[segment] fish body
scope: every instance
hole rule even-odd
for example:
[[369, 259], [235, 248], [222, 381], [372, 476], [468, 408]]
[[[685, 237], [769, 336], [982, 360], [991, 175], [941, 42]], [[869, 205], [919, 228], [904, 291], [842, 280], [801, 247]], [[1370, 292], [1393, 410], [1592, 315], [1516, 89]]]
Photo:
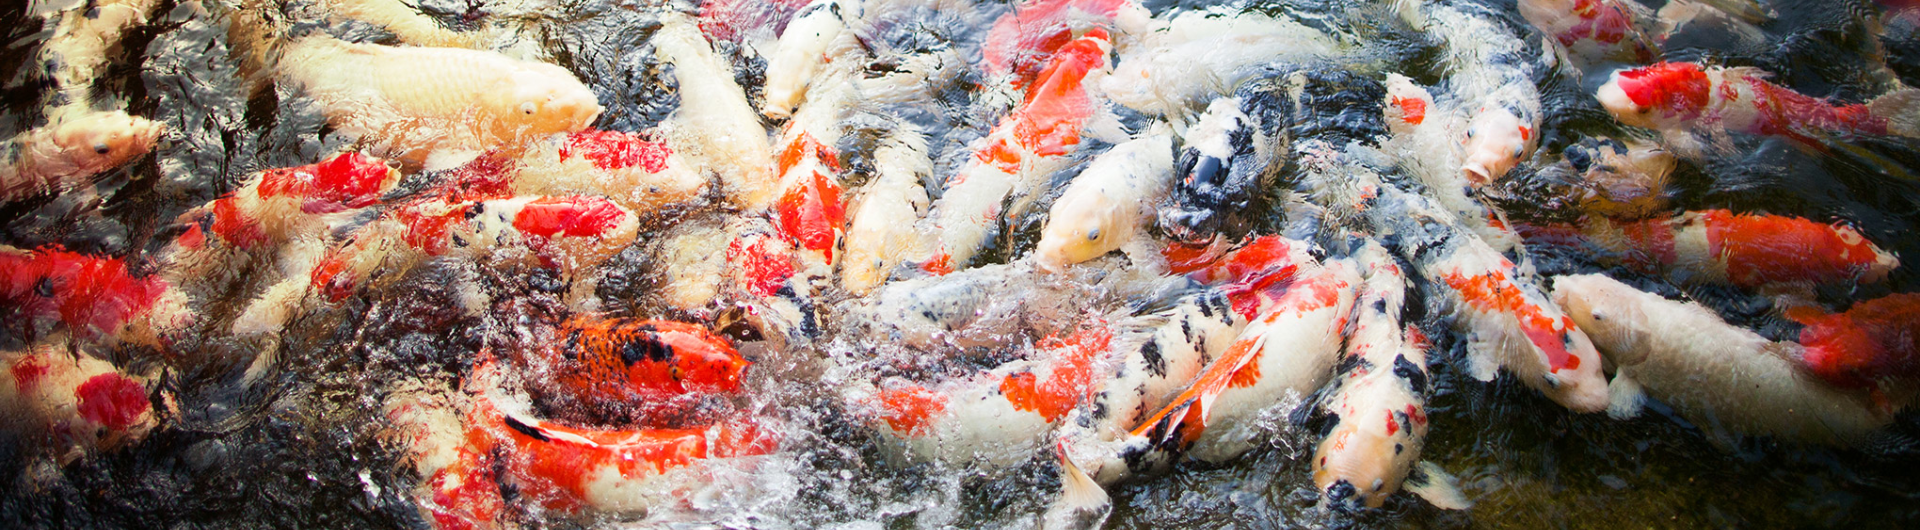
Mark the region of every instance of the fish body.
[[56, 85], [68, 100], [66, 105], [86, 105], [92, 101], [91, 84], [105, 71], [109, 57], [118, 57], [121, 40], [126, 30], [146, 24], [153, 11], [161, 2], [157, 0], [113, 0], [92, 3], [85, 9], [71, 9], [62, 14], [53, 32], [41, 46], [40, 52]]
[[1465, 179], [1477, 187], [1500, 179], [1522, 160], [1528, 158], [1537, 145], [1541, 116], [1540, 92], [1532, 80], [1537, 60], [1527, 53], [1525, 44], [1487, 13], [1470, 12], [1470, 5], [1427, 3], [1424, 10], [1430, 23], [1425, 25], [1444, 45], [1443, 63], [1450, 72], [1448, 91], [1453, 105], [1466, 111], [1469, 116], [1464, 138], [1464, 162], [1460, 169]]
[[1164, 117], [1175, 123], [1187, 121], [1193, 108], [1218, 96], [1228, 95], [1247, 78], [1258, 73], [1256, 66], [1278, 62], [1309, 62], [1315, 59], [1336, 56], [1343, 48], [1325, 33], [1290, 20], [1251, 13], [1228, 13], [1218, 9], [1184, 11], [1164, 21], [1154, 20], [1150, 32], [1134, 32], [1132, 40], [1123, 40], [1114, 74], [1101, 79], [1100, 88], [1111, 101], [1135, 110]]
[[183, 327], [193, 317], [181, 306], [183, 302], [167, 281], [157, 275], [135, 276], [122, 259], [71, 252], [59, 247], [48, 247], [28, 252], [0, 246], [0, 296], [9, 325], [23, 326], [21, 337], [31, 337], [63, 328], [81, 339], [133, 340], [153, 344], [158, 338], [155, 334]]
[[612, 403], [642, 403], [691, 393], [718, 394], [739, 392], [742, 373], [750, 364], [727, 341], [701, 326], [676, 321], [575, 317], [561, 324], [555, 332], [557, 343], [537, 346], [537, 357], [553, 368], [555, 389], [586, 399]]
[[1141, 138], [1123, 143], [1098, 156], [1067, 187], [1053, 204], [1034, 255], [1037, 264], [1043, 269], [1057, 269], [1103, 255], [1134, 239], [1144, 228], [1153, 198], [1164, 195], [1171, 183], [1173, 147], [1172, 135], [1165, 133], [1149, 134]]
[[1851, 227], [1819, 223], [1798, 217], [1760, 214], [1739, 214], [1726, 210], [1701, 210], [1669, 218], [1624, 222], [1597, 220], [1585, 225], [1585, 240], [1613, 254], [1617, 260], [1649, 272], [1662, 272], [1688, 283], [1719, 283], [1749, 288], [1785, 284], [1829, 284], [1849, 281], [1878, 282], [1900, 264], [1897, 257], [1873, 244]]
[[46, 447], [63, 465], [91, 453], [116, 449], [138, 441], [159, 424], [152, 410], [147, 382], [116, 369], [112, 364], [79, 350], [69, 350], [62, 345], [42, 343], [25, 350], [0, 353], [0, 366], [7, 370], [0, 380], [0, 426]]
[[1804, 324], [1797, 341], [1806, 348], [1801, 360], [1803, 366], [1829, 383], [1846, 388], [1868, 387], [1888, 380], [1920, 378], [1920, 294], [1896, 293], [1885, 297], [1857, 302], [1845, 312], [1830, 314], [1814, 311], [1789, 311], [1788, 316]]
[[850, 207], [849, 221], [844, 238], [845, 251], [840, 263], [839, 279], [842, 287], [855, 296], [864, 296], [883, 283], [896, 267], [908, 260], [926, 254], [927, 236], [918, 230], [916, 223], [932, 206], [922, 182], [932, 171], [925, 136], [911, 123], [901, 122], [881, 139], [873, 154], [875, 173]]
[[165, 128], [163, 124], [117, 111], [56, 110], [49, 117], [49, 123], [20, 134], [0, 145], [0, 204], [51, 192], [61, 192], [90, 182], [95, 175], [120, 166], [150, 152]]
[[494, 36], [493, 32], [485, 30], [475, 31], [459, 31], [442, 26], [438, 21], [422, 12], [419, 7], [401, 0], [326, 0], [321, 3], [331, 16], [361, 21], [380, 27], [394, 34], [402, 42], [416, 46], [484, 49]]
[[1023, 88], [1035, 81], [1057, 52], [1068, 43], [1095, 30], [1105, 33], [1118, 32], [1125, 34], [1143, 29], [1151, 15], [1144, 7], [1131, 0], [1033, 0], [1020, 3], [996, 20], [988, 31], [981, 51], [986, 72], [993, 77], [1012, 76], [1014, 88]]
[[1593, 413], [1606, 407], [1605, 379], [1600, 370], [1600, 357], [1590, 341], [1540, 289], [1524, 279], [1514, 264], [1471, 233], [1457, 227], [1457, 222], [1434, 201], [1385, 184], [1379, 188], [1379, 197], [1365, 211], [1373, 225], [1394, 233], [1397, 251], [1432, 282], [1427, 285], [1453, 302], [1455, 329], [1467, 335], [1470, 364], [1477, 379], [1490, 380], [1502, 366], [1522, 382], [1572, 410]]
[[1219, 232], [1228, 215], [1246, 208], [1259, 190], [1271, 180], [1279, 157], [1284, 151], [1285, 133], [1263, 119], [1270, 115], [1254, 107], [1276, 104], [1272, 99], [1263, 97], [1228, 97], [1214, 100], [1189, 130], [1176, 167], [1177, 178], [1158, 210], [1159, 225], [1176, 240], [1191, 243], [1204, 242]]
[[1080, 129], [1097, 108], [1083, 83], [1089, 75], [1106, 67], [1110, 46], [1106, 31], [1096, 29], [1057, 48], [1026, 94], [1025, 103], [995, 126], [963, 170], [948, 180], [946, 192], [935, 203], [929, 221], [938, 234], [939, 247], [924, 266], [949, 271], [967, 267], [1000, 225], [1002, 204], [1008, 196], [1032, 185], [1030, 181], [1052, 172], [1063, 162], [1062, 158], [1080, 144]]
[[1660, 53], [1658, 43], [1642, 30], [1652, 24], [1653, 12], [1641, 4], [1625, 0], [1524, 0], [1518, 3], [1519, 12], [1525, 19], [1582, 64], [1616, 61], [1643, 64], [1654, 61]]
[[1663, 62], [1654, 65], [1616, 72], [1595, 93], [1600, 102], [1620, 123], [1658, 130], [1664, 133], [1710, 133], [1726, 131], [1809, 140], [1819, 134], [1892, 134], [1915, 135], [1910, 112], [1917, 97], [1906, 91], [1892, 93], [1870, 103], [1837, 105], [1764, 80], [1768, 74], [1755, 68], [1727, 68], [1687, 62]]
[[278, 61], [279, 75], [319, 103], [333, 126], [357, 136], [385, 154], [423, 165], [431, 153], [481, 152], [498, 149], [519, 153], [532, 140], [584, 130], [602, 112], [596, 95], [569, 72], [551, 64], [519, 60], [494, 52], [452, 48], [399, 47], [345, 42], [323, 36], [309, 36], [289, 43]]
[[707, 190], [708, 182], [686, 158], [666, 143], [633, 133], [588, 129], [566, 135], [565, 140], [544, 143], [519, 160], [512, 172], [512, 195], [554, 195], [579, 194], [604, 196], [637, 213], [642, 214], [697, 201]]
[[806, 96], [808, 88], [825, 57], [829, 46], [847, 26], [846, 19], [860, 19], [860, 0], [813, 0], [804, 6], [783, 31], [773, 54], [769, 57], [766, 76], [766, 96], [761, 113], [775, 120], [787, 118]]
[[1848, 392], [1830, 386], [1792, 363], [1799, 345], [1769, 341], [1752, 332], [1726, 323], [1698, 304], [1675, 302], [1631, 287], [1599, 274], [1556, 277], [1554, 296], [1618, 368], [1611, 389], [1614, 401], [1608, 412], [1619, 418], [1638, 414], [1643, 395], [1662, 400], [1683, 417], [1724, 443], [1734, 434], [1769, 435], [1791, 442], [1838, 445], [1850, 445], [1864, 440], [1892, 419], [1873, 410], [1863, 392]]
[[1366, 273], [1359, 290], [1352, 329], [1331, 396], [1318, 406], [1333, 425], [1318, 446], [1312, 461], [1314, 483], [1325, 505], [1380, 507], [1390, 495], [1398, 491], [1419, 457], [1429, 425], [1426, 410], [1429, 376], [1426, 366], [1426, 339], [1415, 327], [1401, 322], [1407, 281], [1394, 258], [1379, 243], [1371, 241], [1354, 255]]
[[779, 176], [774, 173], [772, 150], [769, 146], [766, 129], [748, 102], [744, 91], [735, 81], [730, 67], [719, 58], [692, 19], [676, 12], [662, 13], [662, 26], [649, 41], [660, 59], [674, 66], [681, 102], [668, 121], [668, 135], [673, 144], [685, 146], [687, 153], [706, 173], [717, 174], [725, 196], [736, 205], [750, 211], [762, 211], [774, 204]]

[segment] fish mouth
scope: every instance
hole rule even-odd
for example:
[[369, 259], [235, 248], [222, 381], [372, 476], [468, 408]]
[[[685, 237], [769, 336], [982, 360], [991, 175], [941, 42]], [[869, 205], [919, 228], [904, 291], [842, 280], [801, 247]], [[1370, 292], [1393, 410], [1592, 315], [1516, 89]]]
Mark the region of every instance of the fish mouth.
[[1493, 182], [1493, 178], [1485, 165], [1478, 162], [1469, 163], [1462, 167], [1463, 176], [1468, 182], [1476, 187], [1484, 186]]

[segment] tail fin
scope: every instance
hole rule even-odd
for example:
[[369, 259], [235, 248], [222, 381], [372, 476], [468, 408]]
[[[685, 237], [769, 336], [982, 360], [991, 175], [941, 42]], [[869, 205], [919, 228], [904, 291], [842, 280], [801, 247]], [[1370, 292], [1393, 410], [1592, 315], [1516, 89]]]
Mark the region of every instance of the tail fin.
[[1437, 465], [1428, 461], [1420, 461], [1404, 484], [1406, 489], [1425, 499], [1436, 507], [1449, 510], [1464, 510], [1472, 507], [1472, 504], [1457, 487], [1457, 480]]
[[1070, 457], [1066, 442], [1062, 440], [1056, 444], [1056, 452], [1061, 464], [1061, 494], [1043, 516], [1040, 527], [1045, 530], [1080, 529], [1100, 528], [1111, 513], [1111, 499], [1101, 486], [1075, 464]]
[[1920, 137], [1920, 89], [1909, 88], [1895, 91], [1879, 97], [1868, 103], [1869, 114], [1887, 119], [1888, 133], [1910, 137]]

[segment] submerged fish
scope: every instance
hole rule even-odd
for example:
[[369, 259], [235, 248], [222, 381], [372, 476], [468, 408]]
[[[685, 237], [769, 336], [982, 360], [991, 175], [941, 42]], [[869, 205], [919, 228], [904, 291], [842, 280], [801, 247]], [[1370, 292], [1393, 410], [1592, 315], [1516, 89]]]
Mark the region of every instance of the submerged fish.
[[1643, 218], [1665, 209], [1667, 202], [1667, 180], [1675, 168], [1676, 158], [1672, 153], [1652, 144], [1638, 141], [1625, 143], [1609, 138], [1583, 138], [1580, 142], [1567, 147], [1562, 154], [1564, 161], [1581, 179], [1577, 186], [1585, 192], [1579, 197], [1582, 209], [1590, 213], [1617, 219]]
[[884, 136], [873, 151], [874, 174], [849, 207], [849, 221], [844, 238], [845, 251], [840, 263], [839, 276], [841, 287], [856, 296], [864, 296], [885, 282], [894, 269], [908, 260], [926, 254], [927, 236], [914, 225], [932, 206], [922, 182], [932, 173], [925, 136], [916, 125], [902, 121]]
[[683, 155], [664, 142], [634, 133], [588, 129], [567, 135], [564, 140], [544, 142], [517, 161], [511, 173], [513, 195], [556, 195], [579, 194], [603, 196], [638, 214], [652, 213], [669, 207], [696, 202], [708, 190], [709, 182]]
[[0, 246], [0, 301], [9, 326], [19, 326], [20, 337], [31, 338], [63, 330], [82, 340], [106, 339], [110, 343], [124, 340], [159, 347], [162, 334], [184, 328], [193, 318], [180, 294], [158, 275], [134, 275], [123, 259], [72, 252], [56, 246], [27, 252]]
[[1920, 377], [1920, 294], [1896, 293], [1885, 297], [1857, 302], [1845, 312], [1832, 314], [1810, 309], [1789, 310], [1787, 316], [1805, 325], [1797, 339], [1805, 348], [1801, 361], [1805, 367], [1831, 384], [1846, 387], [1861, 387]]
[[1528, 158], [1537, 145], [1542, 115], [1540, 92], [1533, 79], [1539, 66], [1522, 41], [1496, 21], [1493, 14], [1481, 12], [1475, 5], [1424, 3], [1424, 27], [1444, 43], [1443, 61], [1450, 73], [1447, 85], [1450, 104], [1465, 111], [1470, 117], [1462, 140], [1465, 146], [1464, 163], [1460, 169], [1468, 182], [1480, 186], [1499, 180], [1522, 160]]
[[1186, 123], [1194, 107], [1222, 95], [1230, 94], [1249, 77], [1259, 74], [1258, 66], [1280, 62], [1306, 62], [1338, 55], [1344, 48], [1326, 33], [1284, 17], [1272, 17], [1250, 12], [1229, 12], [1219, 9], [1182, 11], [1168, 19], [1150, 21], [1150, 31], [1130, 32], [1120, 43], [1120, 57], [1113, 74], [1100, 80], [1100, 88], [1111, 101], [1141, 112], [1161, 116], [1174, 123]]
[[120, 56], [122, 37], [127, 30], [145, 24], [161, 0], [104, 0], [90, 3], [83, 9], [71, 9], [63, 12], [52, 34], [41, 46], [42, 60], [46, 62], [55, 84], [66, 100], [64, 106], [84, 106], [92, 101], [92, 84], [105, 71], [109, 58]]
[[62, 109], [51, 114], [47, 124], [22, 133], [0, 145], [0, 205], [44, 193], [61, 192], [90, 182], [95, 175], [122, 165], [151, 151], [165, 127], [159, 123], [118, 111], [93, 111]]
[[775, 120], [786, 118], [807, 94], [808, 89], [826, 56], [828, 47], [847, 26], [847, 20], [861, 18], [861, 0], [812, 0], [805, 5], [781, 33], [777, 47], [768, 60], [766, 79], [766, 97], [761, 113]]
[[687, 155], [708, 173], [717, 174], [725, 197], [738, 206], [750, 211], [766, 210], [777, 199], [776, 190], [779, 176], [774, 173], [772, 152], [768, 143], [766, 130], [748, 102], [744, 91], [735, 81], [730, 67], [719, 58], [692, 19], [678, 12], [668, 12], [661, 15], [662, 26], [649, 41], [660, 60], [673, 65], [681, 103], [669, 119], [666, 129], [671, 144], [685, 147]]
[[1659, 54], [1659, 44], [1643, 30], [1653, 24], [1654, 12], [1647, 7], [1631, 0], [1523, 0], [1518, 3], [1518, 11], [1526, 20], [1559, 45], [1567, 56], [1578, 60], [1578, 64], [1591, 64], [1608, 61], [1643, 63], [1652, 62]]
[[1581, 229], [1581, 239], [1608, 252], [1605, 257], [1650, 272], [1662, 272], [1685, 283], [1721, 283], [1748, 288], [1788, 284], [1829, 284], [1850, 281], [1872, 283], [1880, 281], [1901, 262], [1894, 255], [1873, 244], [1851, 226], [1820, 223], [1798, 217], [1761, 214], [1740, 214], [1725, 210], [1702, 210], [1665, 218], [1636, 221], [1589, 220]]
[[1609, 390], [1611, 394], [1610, 415], [1623, 418], [1638, 415], [1644, 395], [1658, 398], [1723, 445], [1739, 434], [1770, 435], [1791, 442], [1840, 445], [1858, 444], [1892, 420], [1891, 415], [1875, 412], [1862, 392], [1848, 392], [1832, 387], [1793, 365], [1799, 345], [1769, 341], [1750, 331], [1729, 324], [1697, 304], [1670, 301], [1598, 274], [1556, 277], [1554, 297], [1607, 354], [1617, 371]]
[[121, 371], [111, 364], [81, 350], [71, 350], [64, 345], [49, 342], [35, 345], [24, 351], [0, 352], [0, 368], [6, 368], [6, 376], [0, 376], [0, 427], [37, 442], [46, 442], [46, 449], [63, 465], [89, 454], [116, 449], [141, 440], [158, 424], [149, 396], [148, 382]]

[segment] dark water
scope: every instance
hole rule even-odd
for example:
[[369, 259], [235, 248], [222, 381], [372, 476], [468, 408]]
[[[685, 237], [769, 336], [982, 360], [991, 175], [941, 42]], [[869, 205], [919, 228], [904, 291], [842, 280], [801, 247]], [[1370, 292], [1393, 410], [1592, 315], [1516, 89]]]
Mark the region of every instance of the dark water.
[[[1227, 466], [1182, 464], [1169, 474], [1115, 486], [1112, 528], [1473, 527], [1914, 527], [1920, 519], [1920, 418], [1906, 414], [1879, 443], [1851, 451], [1794, 447], [1757, 439], [1723, 448], [1660, 407], [1632, 422], [1572, 414], [1508, 379], [1481, 385], [1460, 368], [1462, 345], [1442, 338], [1432, 362], [1436, 388], [1425, 456], [1458, 476], [1473, 510], [1446, 513], [1404, 493], [1376, 512], [1331, 515], [1318, 512], [1305, 457], [1317, 441], [1301, 430], [1278, 424], [1274, 444]], [[471, 368], [472, 354], [501, 323], [455, 311], [454, 278], [472, 271], [438, 262], [412, 274], [405, 288], [361, 296], [306, 321], [275, 345], [208, 334], [180, 347], [193, 353], [167, 365], [162, 387], [179, 401], [178, 413], [142, 443], [51, 471], [34, 471], [15, 439], [0, 439], [0, 523], [20, 527], [235, 528], [422, 528], [412, 495], [419, 478], [384, 431], [379, 407], [394, 380], [422, 380], [450, 386]], [[231, 189], [253, 170], [306, 164], [349, 143], [328, 129], [318, 111], [288, 88], [255, 84], [231, 56], [223, 22], [182, 3], [163, 2], [151, 26], [133, 29], [97, 91], [126, 102], [129, 112], [166, 122], [171, 131], [156, 152], [115, 171], [91, 189], [0, 206], [0, 243], [25, 248], [57, 243], [75, 250], [129, 257], [138, 268], [173, 237], [172, 218]], [[753, 492], [648, 514], [581, 518], [549, 513], [516, 513], [531, 526], [645, 526], [801, 528], [1024, 527], [1032, 524], [1058, 487], [1051, 464], [1039, 455], [1028, 465], [997, 472], [890, 463], [874, 435], [792, 361], [761, 350], [746, 404], [780, 423], [787, 435], [782, 454], [763, 465]], [[1776, 139], [1735, 137], [1736, 155], [1682, 162], [1673, 183], [1675, 209], [1726, 208], [1849, 221], [1879, 245], [1903, 256], [1920, 256], [1920, 147], [1906, 138], [1853, 138], [1809, 146]], [[1673, 36], [1666, 58], [1760, 67], [1775, 73], [1774, 81], [1811, 95], [1858, 103], [1888, 88], [1873, 72], [1880, 48], [1901, 80], [1920, 82], [1914, 35], [1883, 41], [1871, 31], [1872, 3], [1858, 0], [1775, 0], [1763, 45], [1741, 45], [1707, 30]], [[609, 106], [597, 127], [635, 131], [659, 123], [677, 103], [670, 66], [651, 61], [646, 41], [654, 27], [643, 5], [568, 0], [524, 18], [537, 45], [594, 87]], [[1509, 178], [1507, 208], [1519, 220], [1564, 220], [1577, 214], [1540, 207], [1539, 196], [1561, 190], [1543, 171], [1564, 147], [1587, 135], [1626, 136], [1588, 96], [1602, 78], [1554, 75], [1540, 78], [1548, 110], [1540, 155]], [[37, 20], [8, 9], [0, 15], [6, 46], [0, 59], [0, 136], [33, 126], [49, 87], [29, 56], [46, 34]], [[1363, 68], [1401, 71], [1430, 86], [1440, 81], [1429, 44], [1390, 31], [1332, 27], [1384, 50]], [[937, 134], [936, 151], [951, 154], [994, 120], [952, 93], [945, 107], [913, 111]], [[1785, 334], [1767, 302], [1745, 293], [1688, 292], [1742, 323]], [[652, 281], [645, 254], [631, 250], [613, 263], [603, 292], [643, 299]], [[1910, 265], [1880, 284], [1822, 290], [1828, 304], [1920, 290]], [[1251, 6], [1325, 22], [1360, 2], [1312, 0]], [[424, 9], [455, 26], [487, 22], [486, 2], [422, 1]], [[1583, 272], [1602, 268], [1582, 256], [1536, 255], [1542, 272]], [[999, 261], [1030, 247], [1040, 224], [1032, 219], [990, 257]], [[753, 51], [723, 49], [747, 83], [759, 76]], [[151, 366], [162, 361], [132, 347], [104, 354], [127, 367]], [[350, 39], [382, 41], [378, 29], [348, 24], [317, 28]], [[906, 32], [900, 41], [952, 39], [974, 51], [963, 33]], [[241, 375], [264, 350], [278, 359], [258, 380]], [[1158, 13], [1212, 2], [1146, 2]], [[493, 278], [501, 290], [530, 289], [525, 278]], [[232, 314], [244, 300], [228, 300], [205, 309], [209, 314]], [[1655, 279], [1635, 277], [1642, 285], [1679, 292]], [[941, 159], [941, 168], [957, 166], [961, 153]], [[1512, 14], [1511, 0], [1490, 3]], [[643, 300], [611, 306], [649, 308]]]

